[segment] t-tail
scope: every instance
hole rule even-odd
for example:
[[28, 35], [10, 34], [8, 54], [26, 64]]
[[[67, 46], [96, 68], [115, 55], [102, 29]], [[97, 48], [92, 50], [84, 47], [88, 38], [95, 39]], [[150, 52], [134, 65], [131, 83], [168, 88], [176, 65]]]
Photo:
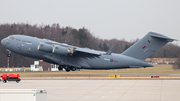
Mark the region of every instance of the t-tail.
[[139, 59], [144, 60], [149, 57], [158, 50], [162, 47], [169, 42], [171, 42], [175, 40], [176, 39], [172, 39], [166, 36], [153, 32], [149, 32], [148, 34], [144, 36], [144, 37], [129, 48], [121, 54], [124, 55], [132, 57]]

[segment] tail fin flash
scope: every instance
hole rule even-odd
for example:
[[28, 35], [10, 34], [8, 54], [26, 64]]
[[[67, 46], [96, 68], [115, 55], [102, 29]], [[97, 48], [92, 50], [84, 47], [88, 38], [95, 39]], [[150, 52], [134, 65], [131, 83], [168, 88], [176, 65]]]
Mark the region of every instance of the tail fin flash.
[[175, 40], [173, 39], [172, 39], [166, 36], [153, 32], [150, 32], [140, 40], [137, 42], [132, 46], [122, 53], [122, 55], [124, 55], [132, 57], [139, 59], [142, 59], [143, 60], [149, 57], [150, 56], [162, 47], [169, 42], [171, 42]]

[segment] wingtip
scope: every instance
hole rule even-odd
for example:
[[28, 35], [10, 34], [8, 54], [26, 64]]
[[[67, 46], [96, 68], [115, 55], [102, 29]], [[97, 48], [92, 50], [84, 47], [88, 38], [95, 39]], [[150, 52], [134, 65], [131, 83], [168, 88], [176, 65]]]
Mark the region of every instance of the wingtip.
[[174, 41], [180, 41], [180, 40], [174, 39]]

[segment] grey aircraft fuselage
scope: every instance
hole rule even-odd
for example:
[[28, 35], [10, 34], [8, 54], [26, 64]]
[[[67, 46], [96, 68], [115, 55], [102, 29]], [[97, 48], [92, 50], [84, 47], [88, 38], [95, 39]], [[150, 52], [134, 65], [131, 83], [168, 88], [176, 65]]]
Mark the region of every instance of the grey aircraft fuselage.
[[[147, 56], [143, 58], [135, 58], [138, 57], [133, 55], [138, 54], [136, 53], [144, 55], [147, 51], [148, 56], [152, 54], [157, 50], [153, 43], [154, 41], [154, 43], [160, 40], [161, 41], [166, 41], [166, 43], [163, 43], [163, 45], [167, 43], [167, 42], [174, 41], [174, 40], [164, 36], [160, 36], [160, 34], [156, 34], [154, 35], [151, 31], [149, 35], [149, 32], [146, 36], [150, 36], [153, 37], [146, 40], [145, 40], [145, 36], [142, 40], [144, 41], [148, 41], [146, 43], [140, 42], [136, 44], [131, 47], [129, 47], [133, 49], [125, 51], [121, 54], [109, 53], [111, 54], [106, 54], [106, 52], [93, 50], [92, 49], [84, 48], [77, 47], [61, 43], [60, 43], [46, 39], [42, 39], [34, 37], [23, 35], [11, 35], [1, 40], [1, 44], [7, 49], [18, 54], [25, 56], [42, 60], [51, 63], [55, 64], [59, 64], [61, 66], [65, 66], [62, 68], [69, 68], [74, 67], [80, 69], [113, 69], [130, 68], [151, 67], [153, 67], [153, 65], [149, 64], [144, 61], [143, 60], [148, 57]], [[66, 50], [67, 50], [69, 52], [70, 47], [73, 51], [71, 54], [67, 53]], [[57, 48], [58, 47], [60, 47], [58, 48], [66, 51], [63, 52], [64, 51], [59, 51], [55, 52]], [[138, 46], [139, 51], [134, 50], [132, 50], [136, 48], [132, 48]], [[133, 52], [135, 53], [133, 54], [129, 54]], [[157, 47], [161, 48], [160, 46]], [[141, 52], [139, 52], [140, 49]], [[43, 49], [40, 48], [42, 47]]]

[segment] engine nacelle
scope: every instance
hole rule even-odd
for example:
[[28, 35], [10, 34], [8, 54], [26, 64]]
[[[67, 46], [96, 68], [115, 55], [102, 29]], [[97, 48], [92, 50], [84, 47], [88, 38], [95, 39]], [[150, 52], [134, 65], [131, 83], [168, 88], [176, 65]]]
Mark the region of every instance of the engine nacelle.
[[39, 42], [39, 44], [37, 48], [39, 51], [48, 52], [50, 52], [51, 53], [53, 49], [53, 46], [52, 45], [41, 42]]
[[58, 45], [54, 45], [53, 48], [52, 53], [54, 53], [62, 55], [66, 55], [71, 54], [71, 51], [66, 47], [65, 47]]

